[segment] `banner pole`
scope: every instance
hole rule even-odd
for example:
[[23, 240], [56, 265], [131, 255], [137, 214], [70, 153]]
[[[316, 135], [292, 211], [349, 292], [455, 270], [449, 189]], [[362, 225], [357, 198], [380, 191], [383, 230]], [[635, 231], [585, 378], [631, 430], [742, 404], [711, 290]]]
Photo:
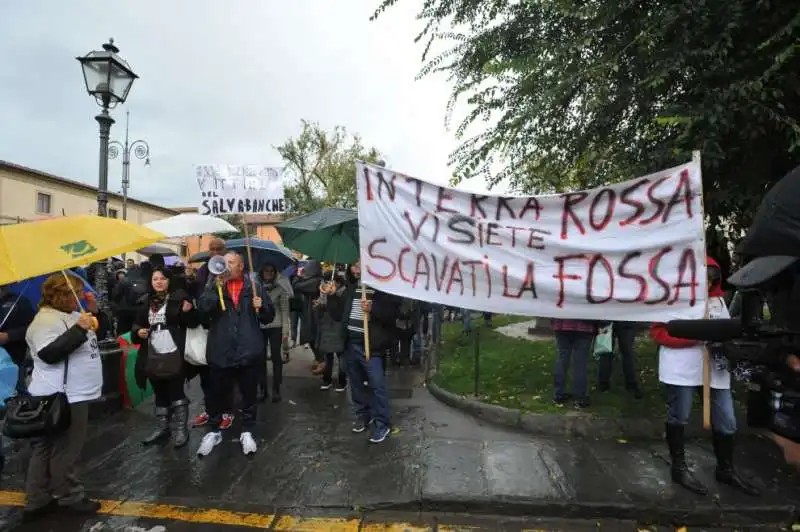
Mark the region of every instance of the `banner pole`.
[[[703, 427], [706, 431], [711, 429], [711, 394], [710, 390], [711, 374], [711, 357], [707, 347], [704, 343], [703, 348]], [[701, 219], [703, 226], [703, 248], [706, 254], [708, 253], [705, 242], [705, 214], [704, 203], [702, 193], [702, 164], [701, 153], [698, 149], [692, 152], [692, 162], [696, 163], [701, 166], [701, 194], [700, 209]], [[708, 301], [707, 299], [705, 314], [704, 318], [708, 319]]]
[[252, 252], [250, 240], [249, 230], [247, 222], [247, 215], [243, 213], [242, 216], [244, 228], [246, 251], [249, 265], [251, 285], [253, 296], [257, 296], [256, 291], [256, 286], [254, 274], [254, 265], [252, 256]]

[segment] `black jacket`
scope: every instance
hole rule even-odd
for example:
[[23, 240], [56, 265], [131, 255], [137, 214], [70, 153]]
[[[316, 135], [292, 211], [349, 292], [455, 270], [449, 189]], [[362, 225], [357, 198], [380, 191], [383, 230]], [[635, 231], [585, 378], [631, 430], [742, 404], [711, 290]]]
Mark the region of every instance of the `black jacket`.
[[293, 289], [296, 295], [300, 295], [302, 299], [301, 317], [298, 344], [308, 344], [315, 349], [317, 348], [318, 332], [318, 318], [317, 313], [313, 305], [313, 300], [317, 299], [320, 295], [319, 288], [322, 282], [321, 265], [318, 261], [308, 261], [303, 268], [303, 276], [297, 276], [293, 284]]
[[253, 306], [253, 293], [250, 280], [245, 278], [237, 309], [226, 289], [222, 290], [226, 310], [221, 309], [219, 297], [215, 278], [210, 278], [198, 302], [198, 308], [205, 316], [209, 324], [206, 358], [209, 366], [220, 368], [247, 367], [255, 365], [265, 357], [265, 345], [259, 323], [268, 324], [275, 318], [275, 311], [271, 299], [261, 283], [256, 280], [256, 289], [262, 300], [261, 310], [257, 314]]
[[[201, 317], [199, 312], [194, 306], [189, 312], [183, 312], [181, 308], [184, 301], [191, 301], [191, 296], [183, 290], [177, 290], [169, 294], [166, 305], [166, 321], [167, 327], [179, 352], [183, 356], [185, 347], [186, 329], [200, 326]], [[149, 342], [141, 340], [138, 336], [139, 329], [150, 329], [149, 320], [149, 315], [151, 295], [142, 299], [131, 330], [132, 342], [141, 344], [139, 350], [135, 369], [137, 385], [142, 389], [146, 388], [146, 383], [144, 370], [149, 350]]]
[[23, 296], [18, 298], [17, 294], [7, 293], [0, 297], [0, 323], [4, 323], [0, 327], [0, 331], [8, 334], [9, 338], [6, 344], [0, 346], [6, 349], [14, 362], [18, 365], [23, 363], [26, 356], [27, 346], [25, 338], [26, 332], [28, 327], [35, 317], [35, 313], [28, 300]]
[[[369, 330], [370, 352], [382, 352], [392, 348], [398, 337], [396, 326], [396, 322], [399, 316], [401, 299], [388, 293], [375, 290], [372, 300], [372, 310], [369, 314]], [[351, 309], [357, 293], [358, 281], [352, 277], [348, 270], [347, 288], [342, 294], [328, 295], [327, 302], [328, 311], [334, 320], [341, 322], [346, 334]]]

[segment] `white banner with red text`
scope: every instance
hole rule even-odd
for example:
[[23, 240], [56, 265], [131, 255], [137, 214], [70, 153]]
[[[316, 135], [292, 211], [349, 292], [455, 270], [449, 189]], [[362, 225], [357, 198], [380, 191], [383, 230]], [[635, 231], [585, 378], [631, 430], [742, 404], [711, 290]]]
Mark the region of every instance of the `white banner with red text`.
[[647, 322], [703, 318], [707, 296], [702, 203], [702, 176], [697, 161], [629, 181], [587, 191], [531, 197], [480, 195], [438, 185], [366, 163], [357, 164], [358, 202], [362, 274], [365, 284], [399, 296], [477, 311], [544, 317]]

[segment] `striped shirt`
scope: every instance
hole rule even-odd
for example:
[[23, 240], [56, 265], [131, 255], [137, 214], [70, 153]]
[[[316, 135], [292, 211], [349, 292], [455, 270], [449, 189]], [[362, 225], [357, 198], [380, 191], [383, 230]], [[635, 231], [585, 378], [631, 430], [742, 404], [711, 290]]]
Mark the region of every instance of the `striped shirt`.
[[[363, 341], [363, 336], [364, 332], [363, 323], [364, 313], [361, 308], [361, 292], [364, 285], [360, 285], [354, 292], [347, 326], [348, 334], [351, 338]], [[373, 299], [374, 293], [373, 289], [369, 287], [366, 287], [366, 299], [370, 301]]]

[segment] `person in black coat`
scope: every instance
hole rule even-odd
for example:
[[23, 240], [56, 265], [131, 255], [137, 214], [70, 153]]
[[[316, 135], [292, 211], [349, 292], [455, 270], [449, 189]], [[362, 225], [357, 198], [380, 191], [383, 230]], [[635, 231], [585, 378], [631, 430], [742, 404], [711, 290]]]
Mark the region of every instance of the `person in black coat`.
[[142, 442], [146, 445], [156, 443], [170, 436], [170, 414], [174, 416], [176, 424], [174, 446], [181, 447], [188, 442], [188, 402], [184, 390], [184, 351], [187, 328], [197, 327], [200, 323], [200, 315], [191, 302], [189, 294], [183, 290], [175, 290], [171, 284], [172, 273], [168, 268], [156, 267], [151, 274], [150, 293], [144, 297], [132, 329], [132, 336], [141, 342], [136, 365], [136, 384], [143, 390], [146, 386], [146, 379], [150, 380], [155, 396], [155, 415], [158, 423], [155, 431]]
[[7, 287], [0, 286], [0, 347], [4, 348], [15, 363], [19, 368], [19, 375], [17, 385], [17, 392], [25, 392], [25, 374], [27, 346], [25, 335], [28, 327], [35, 317], [35, 313], [27, 298], [11, 293]]
[[209, 369], [209, 381], [210, 393], [206, 398], [206, 407], [210, 418], [209, 431], [205, 436], [197, 452], [202, 456], [209, 454], [222, 440], [219, 424], [226, 405], [225, 399], [237, 383], [242, 397], [242, 413], [240, 442], [245, 455], [255, 453], [257, 448], [252, 432], [255, 426], [258, 402], [258, 386], [265, 353], [265, 345], [260, 325], [272, 322], [276, 314], [272, 301], [261, 283], [256, 279], [247, 279], [244, 274], [244, 261], [238, 253], [232, 251], [225, 254], [227, 270], [222, 276], [210, 278], [197, 305], [209, 323], [206, 357]]
[[324, 358], [319, 352], [318, 345], [318, 318], [314, 302], [320, 298], [320, 286], [322, 282], [322, 270], [320, 261], [309, 260], [303, 267], [295, 279], [293, 286], [294, 294], [302, 296], [302, 307], [300, 313], [300, 327], [298, 343], [302, 345], [307, 344], [314, 354], [316, 371], [322, 373]]

